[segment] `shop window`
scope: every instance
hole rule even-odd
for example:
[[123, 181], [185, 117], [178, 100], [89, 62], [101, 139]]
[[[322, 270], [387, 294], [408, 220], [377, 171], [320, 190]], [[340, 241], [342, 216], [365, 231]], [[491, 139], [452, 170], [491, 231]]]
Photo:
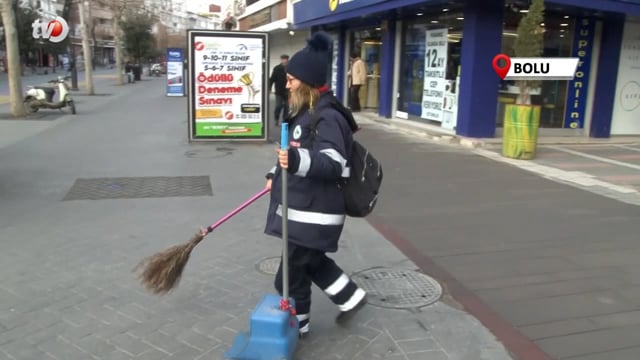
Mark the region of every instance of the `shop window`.
[[367, 73], [366, 84], [362, 85], [359, 92], [359, 103], [362, 109], [377, 109], [379, 105], [379, 89], [381, 64], [382, 36], [381, 28], [378, 27], [369, 29], [351, 32], [351, 38], [349, 55], [354, 54], [358, 54], [365, 64]]
[[[568, 85], [569, 81], [563, 80], [546, 80], [541, 83], [541, 87], [532, 91], [531, 100], [532, 104], [541, 106], [540, 128], [564, 128]], [[575, 19], [566, 15], [546, 11], [544, 21], [540, 26], [544, 34], [544, 46], [543, 57], [571, 57], [575, 23]], [[514, 57], [513, 45], [517, 36], [517, 28], [523, 13], [512, 11], [508, 7], [505, 11], [502, 44], [502, 52]], [[505, 104], [515, 102], [519, 92], [514, 81], [501, 81], [499, 91], [497, 119], [497, 126], [501, 127], [503, 122]]]
[[[454, 129], [457, 115], [457, 94], [459, 75], [463, 19], [462, 12], [448, 12], [444, 14], [426, 15], [404, 22], [403, 27], [402, 50], [399, 86], [398, 111], [405, 114], [407, 118], [424, 121], [436, 125]], [[437, 46], [432, 46], [427, 54], [427, 31], [436, 36], [442, 35], [446, 36], [446, 42]], [[423, 107], [424, 103], [429, 104], [427, 112]], [[431, 63], [425, 67], [426, 58]], [[425, 90], [425, 76], [428, 82]], [[429, 93], [434, 96], [424, 96]]]

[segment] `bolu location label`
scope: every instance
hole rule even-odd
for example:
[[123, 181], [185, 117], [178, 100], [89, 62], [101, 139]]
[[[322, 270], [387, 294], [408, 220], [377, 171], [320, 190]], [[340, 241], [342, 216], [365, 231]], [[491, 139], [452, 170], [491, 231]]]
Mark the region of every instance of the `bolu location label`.
[[573, 80], [578, 66], [579, 58], [512, 58], [505, 54], [497, 54], [493, 59], [492, 65], [495, 72], [503, 80]]
[[[498, 75], [500, 78], [504, 80], [510, 69], [511, 65], [511, 61], [510, 57], [504, 54], [499, 54], [494, 57], [493, 62], [493, 66], [494, 70]], [[504, 65], [499, 64], [500, 60], [504, 60]]]

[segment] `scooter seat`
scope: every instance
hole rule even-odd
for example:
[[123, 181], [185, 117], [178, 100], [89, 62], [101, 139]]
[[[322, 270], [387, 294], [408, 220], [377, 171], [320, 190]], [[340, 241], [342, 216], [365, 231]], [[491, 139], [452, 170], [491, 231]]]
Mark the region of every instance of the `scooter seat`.
[[51, 95], [55, 93], [55, 89], [51, 87], [39, 86], [35, 86], [34, 88], [36, 89], [43, 90], [47, 95], [51, 94]]
[[55, 93], [55, 89], [51, 87], [37, 86], [35, 86], [35, 88], [41, 90], [45, 93], [46, 99], [47, 101], [52, 102]]

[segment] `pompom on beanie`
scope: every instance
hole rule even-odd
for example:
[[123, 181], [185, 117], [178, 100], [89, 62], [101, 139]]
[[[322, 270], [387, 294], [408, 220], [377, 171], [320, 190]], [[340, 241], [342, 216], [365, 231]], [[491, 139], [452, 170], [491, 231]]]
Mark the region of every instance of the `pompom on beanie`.
[[315, 32], [307, 41], [307, 46], [294, 54], [290, 59], [287, 66], [287, 73], [298, 79], [304, 83], [313, 87], [318, 88], [326, 84], [328, 79], [328, 72], [330, 60], [330, 53], [332, 45], [332, 39], [326, 32]]

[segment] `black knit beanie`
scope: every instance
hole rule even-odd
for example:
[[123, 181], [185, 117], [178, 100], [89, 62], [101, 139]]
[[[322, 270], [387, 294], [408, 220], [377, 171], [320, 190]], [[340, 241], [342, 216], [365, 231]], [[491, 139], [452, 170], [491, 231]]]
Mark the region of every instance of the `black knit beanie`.
[[293, 55], [290, 59], [287, 66], [287, 73], [298, 79], [304, 83], [316, 88], [323, 86], [327, 83], [327, 77], [328, 65], [330, 61], [330, 51], [332, 43], [331, 37], [324, 32], [315, 32], [307, 42], [307, 46]]

